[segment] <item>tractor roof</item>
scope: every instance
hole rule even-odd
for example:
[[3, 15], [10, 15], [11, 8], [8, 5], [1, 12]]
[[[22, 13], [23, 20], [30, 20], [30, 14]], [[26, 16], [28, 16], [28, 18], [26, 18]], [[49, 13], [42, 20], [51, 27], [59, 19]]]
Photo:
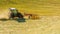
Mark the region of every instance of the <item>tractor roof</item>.
[[8, 8], [11, 10], [16, 10], [16, 8]]

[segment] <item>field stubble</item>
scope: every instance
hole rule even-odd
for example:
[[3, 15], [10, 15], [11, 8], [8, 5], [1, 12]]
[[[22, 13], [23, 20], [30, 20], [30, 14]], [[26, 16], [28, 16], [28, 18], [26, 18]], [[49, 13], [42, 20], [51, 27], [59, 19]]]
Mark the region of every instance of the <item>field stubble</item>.
[[4, 21], [0, 21], [0, 34], [60, 34], [60, 26], [59, 28], [60, 24], [60, 16], [39, 16], [42, 18], [38, 20], [26, 20], [26, 22], [22, 23], [23, 22], [19, 23], [16, 21], [12, 20]]

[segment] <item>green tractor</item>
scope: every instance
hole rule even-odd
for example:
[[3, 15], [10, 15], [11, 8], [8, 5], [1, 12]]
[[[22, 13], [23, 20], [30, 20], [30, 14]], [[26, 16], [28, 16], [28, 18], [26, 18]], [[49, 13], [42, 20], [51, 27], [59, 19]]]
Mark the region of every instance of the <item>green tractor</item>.
[[11, 13], [10, 14], [9, 19], [15, 19], [16, 16], [19, 21], [20, 21], [24, 20], [23, 15], [19, 12], [18, 11], [16, 8], [9, 8]]

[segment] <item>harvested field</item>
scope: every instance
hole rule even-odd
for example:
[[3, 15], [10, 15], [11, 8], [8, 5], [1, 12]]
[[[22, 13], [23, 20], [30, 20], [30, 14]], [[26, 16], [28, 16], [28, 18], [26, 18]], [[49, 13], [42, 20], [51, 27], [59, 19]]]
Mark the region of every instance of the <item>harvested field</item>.
[[[24, 13], [24, 12], [33, 14], [37, 14], [40, 15], [40, 19], [35, 20], [29, 19], [31, 20], [27, 19], [26, 22], [17, 22], [16, 20], [5, 20], [7, 21], [0, 20], [0, 34], [60, 34], [60, 0], [0, 0], [0, 18], [7, 18], [8, 19], [8, 16], [9, 12], [7, 15], [7, 13], [9, 10], [9, 8], [17, 8], [19, 12]], [[26, 18], [28, 18], [27, 16]]]
[[24, 22], [19, 22], [12, 20], [4, 21], [0, 21], [0, 34], [60, 34], [60, 26], [59, 28], [60, 22], [60, 16], [41, 16], [41, 19], [39, 20], [26, 20], [26, 22], [22, 23]]

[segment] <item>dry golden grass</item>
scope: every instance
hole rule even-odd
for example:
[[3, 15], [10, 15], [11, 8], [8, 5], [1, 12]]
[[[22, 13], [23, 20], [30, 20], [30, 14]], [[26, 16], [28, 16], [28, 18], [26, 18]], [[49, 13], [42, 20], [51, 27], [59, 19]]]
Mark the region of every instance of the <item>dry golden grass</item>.
[[59, 28], [60, 22], [60, 16], [41, 16], [42, 18], [38, 20], [26, 20], [26, 22], [22, 23], [23, 22], [19, 22], [12, 20], [4, 21], [0, 21], [0, 34], [60, 34], [60, 26]]
[[[60, 26], [59, 28], [60, 22], [60, 16], [58, 16], [59, 14], [58, 12], [54, 13], [56, 12], [50, 12], [52, 13], [47, 12], [43, 13], [44, 12], [39, 13], [41, 12], [34, 12], [33, 10], [32, 14], [36, 14], [40, 16], [41, 18], [38, 20], [26, 20], [26, 22], [22, 23], [24, 22], [19, 22], [12, 20], [4, 21], [0, 21], [0, 34], [60, 34]], [[0, 15], [3, 14], [5, 16], [9, 14], [5, 14], [4, 11], [3, 12], [2, 11]], [[27, 12], [27, 13], [31, 13], [29, 12], [31, 11]], [[22, 12], [22, 14], [23, 14], [23, 13]], [[57, 16], [56, 16], [56, 15], [57, 15]]]
[[[2, 4], [0, 6], [0, 14], [4, 12], [6, 9], [6, 13], [8, 9], [9, 10], [8, 8], [13, 7], [17, 8], [23, 15], [23, 12], [25, 12], [39, 15], [41, 16], [41, 19], [37, 20], [26, 20], [26, 22], [22, 23], [23, 22], [19, 22], [12, 20], [4, 21], [0, 21], [0, 34], [60, 34], [60, 0], [25, 0], [20, 2], [22, 3], [18, 3], [21, 1], [16, 1], [16, 3], [18, 4], [16, 4], [9, 2], [5, 2], [7, 3], [6, 6], [4, 0], [2, 0], [1, 2], [0, 0], [0, 4], [2, 1]], [[15, 2], [15, 0], [10, 0], [14, 2]], [[5, 15], [5, 14], [4, 13], [4, 15]]]

